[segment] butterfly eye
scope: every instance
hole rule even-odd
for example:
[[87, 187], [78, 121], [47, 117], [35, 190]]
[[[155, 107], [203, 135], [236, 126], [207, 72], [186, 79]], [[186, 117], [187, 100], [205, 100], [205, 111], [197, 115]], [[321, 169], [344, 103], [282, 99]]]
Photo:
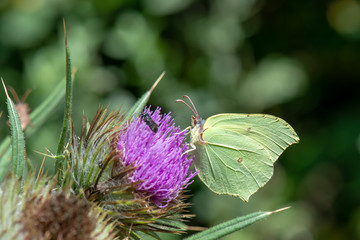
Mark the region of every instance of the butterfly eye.
[[198, 122], [195, 116], [192, 116], [191, 118], [191, 122], [192, 126], [195, 126]]

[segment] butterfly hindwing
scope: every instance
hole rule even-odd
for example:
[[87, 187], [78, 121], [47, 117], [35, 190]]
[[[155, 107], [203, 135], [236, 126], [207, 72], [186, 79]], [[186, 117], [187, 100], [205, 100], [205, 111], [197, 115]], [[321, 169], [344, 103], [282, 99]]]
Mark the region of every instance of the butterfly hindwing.
[[[259, 188], [265, 184], [270, 178], [273, 172], [272, 163], [267, 156], [267, 152], [260, 144], [241, 135], [234, 136], [232, 132], [211, 128], [204, 132], [203, 137], [206, 144], [198, 147], [202, 150], [199, 151], [200, 158], [195, 160], [195, 166], [199, 171], [199, 176], [206, 184], [210, 189], [219, 194], [226, 194], [238, 196], [245, 200]], [[255, 155], [258, 162], [253, 161]], [[234, 137], [236, 137], [237, 141], [234, 141]]]

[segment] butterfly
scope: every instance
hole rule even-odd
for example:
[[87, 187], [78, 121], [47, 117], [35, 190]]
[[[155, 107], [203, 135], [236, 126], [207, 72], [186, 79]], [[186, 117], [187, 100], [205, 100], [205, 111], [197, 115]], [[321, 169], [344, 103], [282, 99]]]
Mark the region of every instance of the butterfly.
[[262, 187], [269, 181], [273, 174], [274, 163], [286, 148], [293, 144], [298, 142], [299, 138], [293, 128], [286, 122], [280, 118], [271, 115], [263, 114], [244, 114], [236, 113], [218, 114], [210, 117], [205, 120], [201, 119], [191, 99], [187, 96], [182, 96], [190, 101], [191, 106], [181, 99], [176, 100], [176, 102], [181, 102], [191, 109], [194, 114], [191, 118], [190, 141], [190, 145], [195, 153], [194, 164], [200, 178], [210, 190], [218, 194], [226, 194], [236, 196], [246, 201], [260, 188]]

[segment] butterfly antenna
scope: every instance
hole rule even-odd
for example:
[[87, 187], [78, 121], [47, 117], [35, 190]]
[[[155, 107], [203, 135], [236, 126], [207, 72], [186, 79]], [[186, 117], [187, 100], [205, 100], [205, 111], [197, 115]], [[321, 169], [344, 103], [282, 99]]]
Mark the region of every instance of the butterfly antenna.
[[194, 112], [197, 118], [199, 118], [199, 115], [195, 106], [190, 97], [186, 95], [184, 95], [183, 98], [187, 98], [191, 104], [194, 110]]
[[179, 99], [175, 100], [175, 102], [180, 102], [184, 104], [194, 113], [196, 118], [198, 119], [199, 117], [199, 115], [193, 103], [190, 98], [186, 95], [182, 96], [186, 98], [190, 101], [190, 102], [192, 106], [192, 107], [183, 100]]
[[184, 104], [190, 109], [191, 109], [191, 110], [196, 116], [196, 112], [192, 109], [194, 108], [190, 107], [190, 105], [189, 105], [184, 101], [180, 99], [176, 99], [178, 100], [175, 100], [175, 102], [180, 102]]

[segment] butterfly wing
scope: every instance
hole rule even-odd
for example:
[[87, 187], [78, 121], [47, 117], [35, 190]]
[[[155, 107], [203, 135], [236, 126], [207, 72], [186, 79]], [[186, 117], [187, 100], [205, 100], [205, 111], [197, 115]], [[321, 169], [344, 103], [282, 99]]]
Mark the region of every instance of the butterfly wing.
[[200, 178], [214, 193], [234, 195], [239, 197], [246, 201], [248, 200], [250, 196], [267, 183], [272, 176], [273, 172], [273, 165], [283, 151], [290, 145], [299, 141], [299, 138], [291, 126], [282, 119], [270, 115], [256, 114], [219, 114], [211, 117], [206, 120], [203, 126], [203, 133], [199, 135], [199, 140], [193, 141], [196, 147], [196, 152], [195, 166], [199, 173]]

